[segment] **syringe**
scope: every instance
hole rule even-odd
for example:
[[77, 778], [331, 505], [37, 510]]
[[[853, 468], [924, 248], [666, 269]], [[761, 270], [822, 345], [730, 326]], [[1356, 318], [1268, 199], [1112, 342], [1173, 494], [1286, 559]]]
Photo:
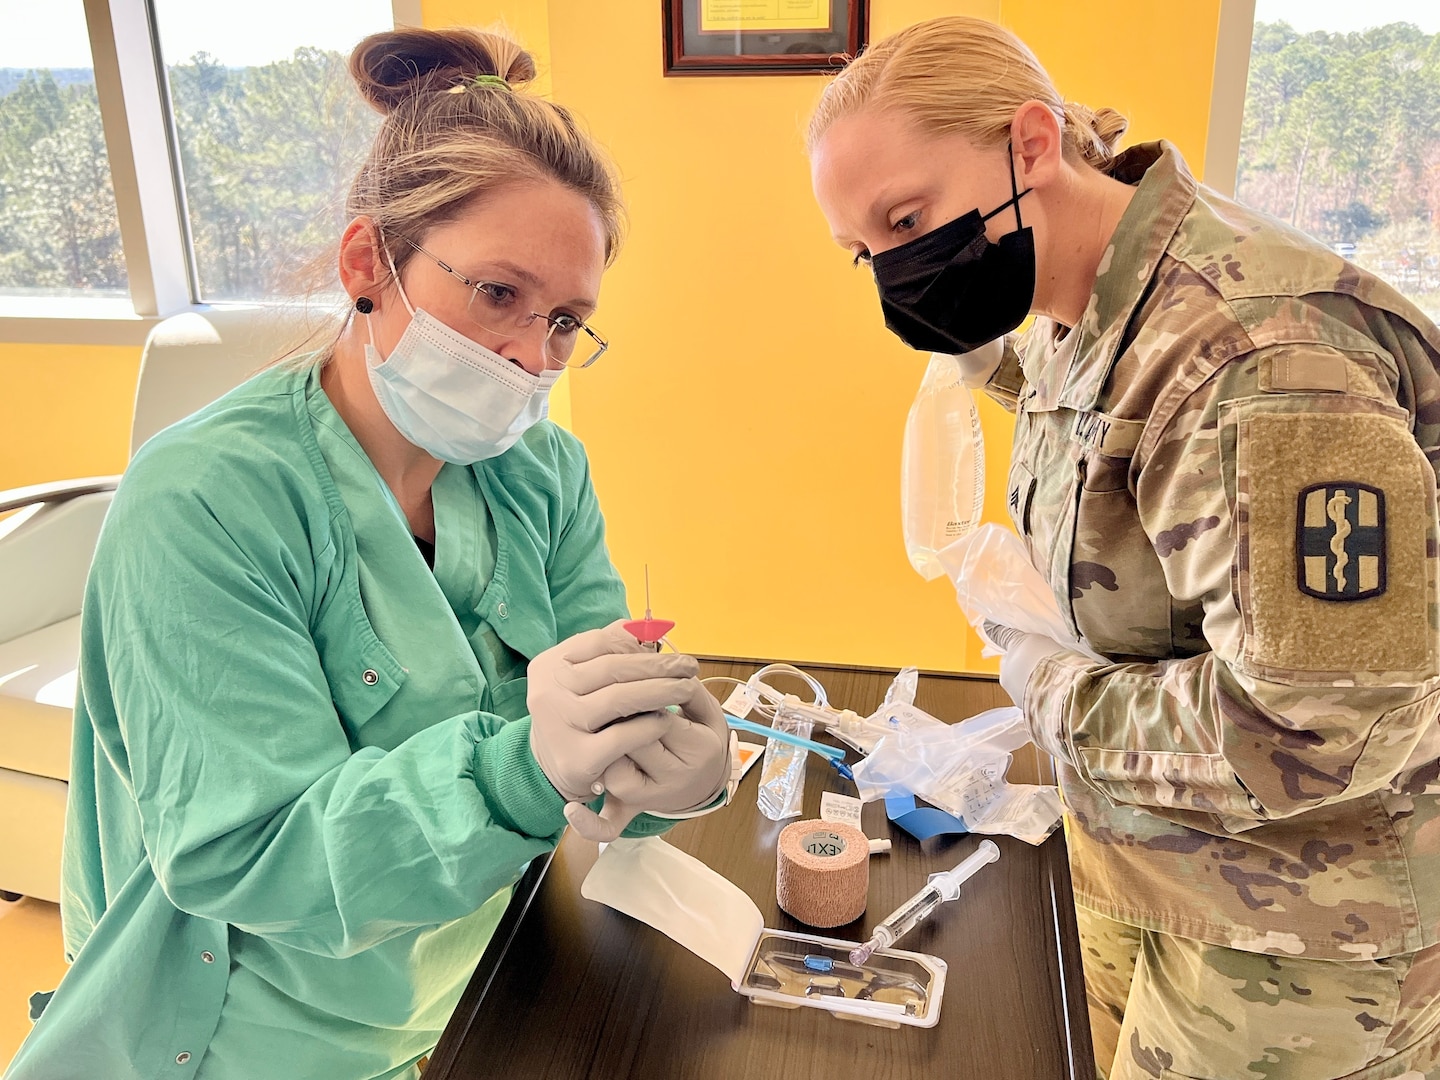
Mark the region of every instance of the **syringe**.
[[877, 925], [869, 941], [850, 952], [849, 957], [853, 965], [863, 965], [876, 950], [888, 948], [930, 915], [943, 903], [958, 898], [963, 883], [983, 866], [999, 858], [999, 847], [992, 841], [986, 838], [974, 852], [951, 870], [930, 875], [927, 885]]

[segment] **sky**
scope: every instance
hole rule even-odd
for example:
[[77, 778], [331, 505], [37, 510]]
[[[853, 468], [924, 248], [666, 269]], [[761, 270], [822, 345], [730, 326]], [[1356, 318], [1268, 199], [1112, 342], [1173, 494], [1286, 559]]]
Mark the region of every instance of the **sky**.
[[[300, 45], [313, 45], [346, 52], [364, 35], [394, 25], [390, 0], [241, 0], [154, 0], [163, 54], [168, 63], [183, 61], [202, 49], [231, 67], [260, 64], [288, 57]], [[82, 0], [0, 0], [0, 68], [92, 67]]]
[[1274, 22], [1283, 20], [1301, 32], [1320, 30], [1343, 32], [1355, 31], [1392, 22], [1410, 22], [1428, 33], [1440, 32], [1440, 0], [1288, 0], [1256, 0], [1256, 21]]
[[[155, 0], [163, 53], [168, 63], [182, 61], [203, 49], [231, 67], [259, 64], [286, 57], [299, 45], [315, 45], [346, 52], [364, 35], [392, 24], [390, 0], [243, 0], [238, 6], [230, 0]], [[0, 0], [0, 67], [91, 67], [81, 0]], [[1394, 21], [1408, 21], [1431, 33], [1440, 32], [1440, 0], [1256, 0], [1257, 20], [1288, 22], [1301, 32], [1313, 30], [1350, 31]]]

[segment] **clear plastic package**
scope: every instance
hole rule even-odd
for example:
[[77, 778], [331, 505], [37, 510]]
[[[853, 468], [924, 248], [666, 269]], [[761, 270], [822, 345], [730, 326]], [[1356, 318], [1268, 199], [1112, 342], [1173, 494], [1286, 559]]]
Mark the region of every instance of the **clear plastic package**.
[[857, 943], [763, 928], [737, 989], [756, 1004], [787, 1008], [811, 1007], [825, 1009], [840, 1018], [891, 1028], [902, 1026], [932, 1027], [938, 1022], [947, 966], [939, 957], [897, 950], [876, 950], [863, 965], [853, 964], [848, 956]]
[[[769, 819], [776, 821], [801, 814], [806, 767], [807, 750], [767, 738], [757, 800], [758, 809]], [[814, 725], [810, 721], [799, 717], [782, 706], [777, 711], [771, 726], [779, 730], [809, 739]]]
[[1001, 652], [983, 635], [982, 626], [987, 619], [1028, 633], [1044, 635], [1099, 662], [1107, 662], [1086, 644], [1075, 640], [1047, 580], [1032, 564], [1023, 542], [1010, 529], [988, 522], [961, 535], [937, 553], [936, 559], [956, 588], [957, 601], [968, 621], [985, 642], [984, 656], [997, 656]]
[[1059, 824], [1064, 810], [1055, 787], [1008, 783], [1006, 776], [1014, 751], [1030, 742], [1029, 730], [1019, 709], [1007, 708], [985, 712], [961, 724], [911, 724], [881, 738], [868, 756], [852, 768], [859, 796], [866, 802], [898, 795], [915, 795], [963, 821], [970, 832], [1012, 835], [1034, 845], [1043, 842]]

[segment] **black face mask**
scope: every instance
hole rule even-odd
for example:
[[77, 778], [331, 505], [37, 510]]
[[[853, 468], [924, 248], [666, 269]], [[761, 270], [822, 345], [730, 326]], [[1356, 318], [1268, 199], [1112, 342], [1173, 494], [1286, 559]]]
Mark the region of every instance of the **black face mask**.
[[[915, 350], [955, 354], [968, 352], [1015, 329], [1028, 315], [1034, 294], [1036, 271], [1033, 231], [1021, 225], [1019, 200], [1032, 189], [1018, 190], [1011, 156], [1012, 198], [984, 216], [978, 208], [912, 241], [871, 257], [887, 327]], [[985, 222], [1011, 206], [1015, 207], [1017, 229], [992, 244], [985, 235]]]

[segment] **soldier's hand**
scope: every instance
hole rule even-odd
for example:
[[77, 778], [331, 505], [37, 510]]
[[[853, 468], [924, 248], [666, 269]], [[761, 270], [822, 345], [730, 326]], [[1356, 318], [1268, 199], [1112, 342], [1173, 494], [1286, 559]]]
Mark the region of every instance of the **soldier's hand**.
[[1045, 751], [1060, 760], [1069, 761], [1068, 742], [1061, 731], [1051, 731], [1044, 728], [1044, 712], [1039, 709], [1026, 710], [1026, 696], [1029, 683], [1041, 662], [1052, 656], [1067, 654], [1080, 655], [1048, 636], [1028, 633], [993, 623], [987, 623], [983, 628], [986, 636], [1005, 651], [1000, 663], [999, 681], [1011, 700], [1026, 713], [1025, 719], [1033, 740]]

